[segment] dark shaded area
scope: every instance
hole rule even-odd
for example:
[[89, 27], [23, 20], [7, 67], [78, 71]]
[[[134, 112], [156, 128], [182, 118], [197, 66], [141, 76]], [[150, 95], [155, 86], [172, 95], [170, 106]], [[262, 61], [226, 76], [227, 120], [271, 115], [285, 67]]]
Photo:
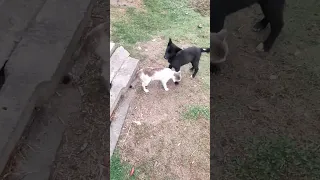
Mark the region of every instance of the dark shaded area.
[[[230, 54], [222, 68], [220, 75], [211, 75], [211, 132], [212, 154], [211, 158], [212, 178], [233, 180], [244, 179], [279, 179], [283, 180], [302, 179], [319, 179], [318, 157], [313, 156], [319, 154], [319, 149], [316, 145], [319, 141], [320, 94], [319, 90], [320, 86], [319, 76], [320, 72], [319, 53], [314, 53], [320, 51], [320, 43], [318, 38], [320, 34], [319, 27], [320, 19], [317, 13], [320, 9], [319, 2], [310, 0], [306, 1], [288, 0], [285, 12], [285, 25], [282, 32], [269, 53], [262, 53], [256, 52], [255, 48], [268, 34], [270, 27], [258, 33], [251, 30], [254, 24], [261, 19], [262, 13], [258, 5], [245, 9], [227, 17], [225, 26], [228, 30], [229, 35], [227, 40], [230, 48]], [[302, 159], [297, 157], [305, 155]]]
[[4, 84], [6, 79], [5, 72], [5, 67], [8, 61], [8, 59], [1, 68], [0, 71], [0, 91], [1, 89]]

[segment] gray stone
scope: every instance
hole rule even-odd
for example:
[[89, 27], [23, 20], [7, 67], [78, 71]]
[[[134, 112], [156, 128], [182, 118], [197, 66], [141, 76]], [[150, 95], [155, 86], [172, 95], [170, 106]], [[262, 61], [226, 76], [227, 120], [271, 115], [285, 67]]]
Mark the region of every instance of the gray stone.
[[112, 87], [110, 91], [110, 115], [112, 114], [122, 94], [126, 92], [129, 87], [131, 82], [134, 78], [137, 71], [139, 60], [129, 57], [127, 58], [126, 58], [124, 63], [123, 64], [115, 77], [112, 82]]
[[114, 52], [116, 48], [116, 44], [112, 42], [110, 42], [110, 58], [111, 56]]
[[23, 31], [26, 29], [30, 22], [39, 11], [39, 10], [44, 4], [45, 0], [31, 0], [27, 1], [15, 0], [4, 0], [0, 5], [0, 23], [1, 21], [0, 28], [0, 68], [9, 57], [16, 44], [21, 40], [21, 36], [23, 35]]
[[127, 115], [130, 104], [135, 95], [133, 90], [129, 90], [119, 103], [119, 105], [114, 114], [114, 118], [111, 124], [110, 129], [110, 159], [113, 154], [115, 148], [119, 138], [123, 125]]
[[126, 59], [130, 55], [128, 51], [127, 51], [121, 46], [118, 48], [117, 48], [113, 54], [110, 59], [110, 82], [114, 81], [113, 80], [113, 79], [118, 71], [119, 70]]
[[35, 106], [40, 105], [53, 93], [66, 69], [68, 63], [70, 63], [71, 55], [75, 50], [81, 36], [84, 28], [88, 22], [92, 7], [89, 0], [77, 0], [73, 1], [55, 0], [47, 0], [42, 8], [20, 42], [15, 49], [11, 56], [7, 65], [9, 75], [5, 83], [0, 92], [0, 172], [2, 172], [9, 157], [29, 120]]

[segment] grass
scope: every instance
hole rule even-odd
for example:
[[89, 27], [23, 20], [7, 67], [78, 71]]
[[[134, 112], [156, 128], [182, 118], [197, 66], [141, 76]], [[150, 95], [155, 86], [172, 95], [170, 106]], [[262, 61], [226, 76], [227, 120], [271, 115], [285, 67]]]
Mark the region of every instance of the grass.
[[248, 141], [244, 150], [247, 155], [241, 158], [237, 157], [233, 159], [233, 163], [231, 163], [227, 172], [230, 179], [238, 179], [249, 180], [253, 179], [266, 180], [273, 179], [271, 180], [298, 179], [320, 179], [320, 153], [319, 149], [320, 145], [309, 141], [307, 146], [297, 146], [298, 143], [292, 139], [283, 137], [281, 138], [253, 138]]
[[[167, 0], [144, 0], [144, 9], [127, 8], [124, 14], [122, 9], [121, 11], [115, 9], [111, 10], [111, 17], [116, 17], [121, 15], [121, 18], [111, 18], [112, 30], [112, 40], [121, 44], [132, 53], [135, 54], [134, 49], [135, 43], [149, 41], [155, 36], [162, 36], [168, 39], [171, 38], [177, 45], [190, 44], [206, 48], [210, 46], [210, 21], [209, 16], [204, 16], [190, 8], [189, 0], [179, 0], [175, 1]], [[199, 74], [202, 78], [203, 86], [208, 92], [210, 88], [210, 77], [209, 54], [205, 53], [201, 57], [200, 69]], [[201, 24], [201, 28], [197, 27]]]
[[[190, 40], [199, 45], [209, 45], [209, 26], [210, 24], [209, 17], [203, 17], [188, 6], [188, 0], [180, 0], [176, 1], [164, 0], [160, 1], [156, 0], [145, 0], [144, 2], [145, 6], [143, 11], [132, 8], [128, 8], [123, 18], [115, 20], [111, 22], [114, 28], [112, 34], [114, 35], [113, 40], [126, 44], [133, 44], [151, 39], [155, 35], [160, 35], [171, 36], [175, 39], [181, 39]], [[202, 23], [203, 29], [197, 26]]]
[[182, 115], [184, 119], [191, 120], [196, 120], [200, 118], [201, 117], [206, 118], [204, 119], [210, 120], [210, 108], [206, 106], [194, 105], [187, 107], [185, 112]]
[[138, 171], [135, 170], [134, 175], [130, 177], [130, 173], [132, 166], [127, 163], [123, 162], [121, 162], [121, 160], [120, 156], [119, 151], [115, 151], [111, 159], [110, 170], [110, 180], [134, 180], [137, 175]]

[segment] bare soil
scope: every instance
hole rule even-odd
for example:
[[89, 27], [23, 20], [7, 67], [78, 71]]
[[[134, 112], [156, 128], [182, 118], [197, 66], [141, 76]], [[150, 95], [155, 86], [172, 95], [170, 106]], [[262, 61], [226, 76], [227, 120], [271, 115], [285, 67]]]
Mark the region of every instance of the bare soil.
[[269, 32], [269, 28], [262, 32], [256, 33], [251, 30], [252, 25], [262, 17], [260, 7], [256, 6], [242, 10], [228, 17], [225, 27], [229, 30], [228, 42], [230, 47], [230, 53], [227, 64], [223, 67], [223, 73], [219, 76], [211, 76], [211, 113], [212, 117], [211, 142], [213, 155], [211, 161], [213, 167], [212, 178], [217, 179], [238, 179], [234, 177], [225, 177], [225, 171], [235, 156], [245, 157], [251, 152], [246, 152], [246, 139], [250, 137], [258, 137], [285, 136], [295, 139], [302, 145], [308, 140], [317, 141], [319, 137], [320, 98], [319, 65], [319, 53], [310, 53], [320, 50], [319, 31], [315, 26], [319, 26], [320, 20], [316, 11], [312, 7], [319, 9], [319, 5], [310, 0], [303, 3], [295, 0], [287, 0], [286, 17], [285, 26], [278, 40], [270, 53], [257, 53], [254, 48], [264, 39]]
[[[209, 91], [203, 89], [200, 75], [193, 79], [190, 76], [189, 66], [184, 66], [182, 73], [182, 80], [179, 85], [175, 85], [172, 81], [168, 82], [169, 91], [165, 91], [159, 82], [153, 82], [148, 86], [149, 92], [147, 95], [142, 89], [140, 82], [135, 85], [136, 97], [132, 103], [120, 137], [118, 142], [118, 146], [122, 159], [135, 167], [139, 171], [137, 179], [198, 179], [200, 180], [209, 179], [210, 163], [209, 158], [210, 154], [209, 143], [210, 132], [209, 131], [209, 121], [204, 118], [200, 118], [197, 120], [189, 120], [183, 119], [182, 115], [187, 109], [187, 105], [204, 105], [209, 106]], [[139, 59], [141, 59], [140, 68], [147, 67], [165, 67], [169, 65], [163, 58], [167, 42], [167, 40], [160, 37], [155, 37], [152, 41], [143, 43], [138, 43], [136, 47], [140, 54]]]

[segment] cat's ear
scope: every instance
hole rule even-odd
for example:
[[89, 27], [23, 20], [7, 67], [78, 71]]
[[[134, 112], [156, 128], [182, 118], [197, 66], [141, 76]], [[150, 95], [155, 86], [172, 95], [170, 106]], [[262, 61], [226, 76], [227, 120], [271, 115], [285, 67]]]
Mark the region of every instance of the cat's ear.
[[227, 37], [227, 30], [225, 29], [223, 29], [217, 33], [217, 36], [221, 41], [225, 41]]

